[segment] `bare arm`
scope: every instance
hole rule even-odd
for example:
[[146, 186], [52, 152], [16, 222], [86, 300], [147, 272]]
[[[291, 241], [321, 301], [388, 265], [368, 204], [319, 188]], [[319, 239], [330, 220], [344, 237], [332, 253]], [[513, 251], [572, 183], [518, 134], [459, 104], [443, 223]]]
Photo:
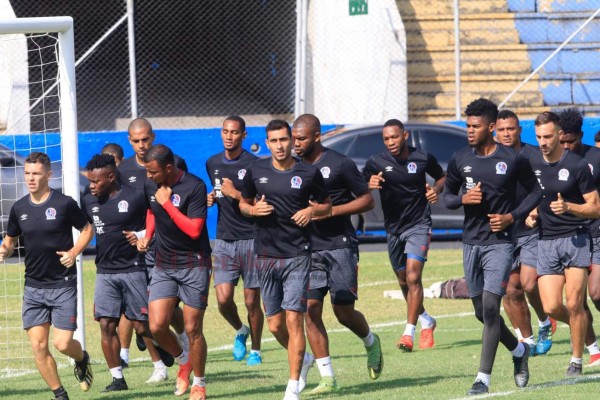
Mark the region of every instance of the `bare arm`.
[[555, 214], [559, 215], [567, 212], [580, 217], [587, 218], [600, 218], [600, 198], [597, 189], [591, 192], [583, 195], [585, 202], [582, 204], [578, 204], [565, 201], [559, 193], [557, 200], [550, 203], [550, 208]]
[[5, 259], [11, 256], [17, 243], [18, 239], [18, 237], [11, 237], [7, 235], [6, 234], [0, 246], [0, 262], [6, 261], [5, 260]]
[[94, 231], [91, 224], [87, 223], [82, 229], [79, 237], [77, 241], [74, 246], [70, 249], [65, 251], [57, 251], [57, 255], [61, 256], [60, 260], [61, 264], [68, 268], [72, 267], [75, 263], [77, 256], [82, 253], [92, 239], [94, 235]]

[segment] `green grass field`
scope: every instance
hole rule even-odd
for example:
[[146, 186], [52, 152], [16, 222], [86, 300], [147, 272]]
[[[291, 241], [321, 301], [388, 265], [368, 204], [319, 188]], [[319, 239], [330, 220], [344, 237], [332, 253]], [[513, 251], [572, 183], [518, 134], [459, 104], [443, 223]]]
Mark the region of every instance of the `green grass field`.
[[[425, 299], [425, 306], [430, 314], [437, 317], [436, 346], [431, 350], [402, 353], [395, 348], [395, 342], [404, 330], [406, 313], [404, 301], [383, 298], [383, 290], [398, 289], [386, 253], [363, 253], [361, 257], [358, 309], [365, 314], [373, 330], [381, 336], [386, 366], [379, 380], [371, 381], [367, 373], [365, 352], [361, 341], [338, 324], [329, 308], [324, 316], [330, 335], [330, 347], [338, 383], [342, 389], [330, 398], [383, 399], [448, 399], [463, 398], [473, 382], [479, 363], [481, 326], [473, 315], [470, 300]], [[231, 358], [232, 330], [219, 315], [212, 291], [205, 321], [205, 329], [209, 350], [207, 366], [207, 392], [210, 399], [281, 399], [285, 390], [288, 370], [285, 351], [280, 348], [266, 328], [263, 337], [263, 365], [251, 368]], [[514, 386], [510, 353], [500, 346], [492, 378], [491, 395], [522, 399], [588, 399], [597, 396], [600, 369], [584, 369], [584, 376], [578, 379], [564, 379], [564, 372], [570, 359], [569, 332], [566, 326], [558, 326], [554, 346], [548, 355], [530, 359], [531, 378], [527, 390], [518, 389]], [[84, 264], [86, 288], [86, 313], [87, 347], [96, 364], [93, 368], [95, 376], [94, 387], [87, 393], [81, 392], [64, 357], [59, 358], [61, 378], [72, 399], [104, 398], [109, 399], [174, 399], [173, 388], [176, 369], [171, 368], [169, 373], [170, 380], [162, 384], [148, 385], [144, 382], [153, 372], [147, 353], [140, 353], [133, 343], [130, 357], [133, 361], [124, 374], [131, 390], [108, 395], [99, 393], [111, 380], [100, 349], [98, 325], [92, 318], [94, 267], [92, 261]], [[53, 396], [36, 372], [10, 378], [4, 374], [0, 380], [0, 399], [47, 399]], [[461, 250], [435, 250], [430, 253], [424, 276], [424, 285], [462, 275]], [[310, 371], [307, 392], [319, 382], [317, 367]], [[238, 296], [238, 307], [243, 307], [243, 300]], [[586, 353], [584, 363], [590, 357]], [[30, 362], [28, 368], [35, 368]]]

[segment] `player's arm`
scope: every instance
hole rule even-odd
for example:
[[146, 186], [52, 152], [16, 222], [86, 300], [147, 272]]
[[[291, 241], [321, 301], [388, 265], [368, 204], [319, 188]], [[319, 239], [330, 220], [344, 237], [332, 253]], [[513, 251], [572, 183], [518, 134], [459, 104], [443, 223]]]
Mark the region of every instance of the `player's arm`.
[[235, 187], [232, 181], [228, 178], [223, 178], [221, 190], [221, 193], [225, 196], [229, 197], [237, 201], [240, 201], [242, 196], [241, 195], [241, 191], [238, 191]]
[[437, 160], [432, 154], [428, 154], [426, 173], [430, 176], [435, 180], [434, 186], [432, 187], [428, 184], [426, 184], [426, 191], [425, 195], [429, 203], [433, 204], [437, 202], [440, 194], [442, 193], [445, 183], [445, 174], [442, 167]]
[[460, 208], [463, 204], [463, 195], [459, 195], [462, 184], [462, 179], [457, 167], [455, 157], [452, 157], [448, 165], [447, 174], [446, 174], [442, 198], [447, 208], [452, 210]]
[[[191, 218], [181, 212], [178, 208], [174, 206], [170, 199], [172, 192], [171, 188], [167, 186], [161, 186], [157, 191], [155, 197], [156, 201], [160, 204], [179, 229], [188, 236], [194, 240], [199, 238], [201, 234], [205, 222], [205, 218]], [[205, 196], [206, 191], [203, 191]]]
[[291, 218], [298, 226], [303, 227], [309, 223], [313, 217], [321, 217], [331, 215], [332, 204], [331, 203], [331, 199], [327, 190], [324, 179], [320, 171], [315, 169], [315, 172], [311, 184], [311, 194], [313, 197], [314, 202], [309, 202], [309, 206], [296, 212]]
[[146, 252], [148, 249], [150, 241], [154, 235], [155, 229], [155, 217], [153, 211], [148, 207], [146, 215], [146, 226], [145, 233], [143, 237], [137, 239], [136, 245], [139, 252]]
[[597, 190], [593, 190], [593, 191], [582, 195], [585, 202], [582, 204], [567, 202], [563, 199], [559, 192], [556, 200], [550, 203], [550, 207], [553, 212], [558, 215], [568, 213], [584, 218], [600, 218], [600, 197]]
[[265, 195], [262, 195], [261, 199], [257, 201], [253, 198], [241, 197], [239, 204], [240, 211], [244, 216], [249, 217], [260, 217], [270, 215], [275, 208], [266, 201]]
[[75, 264], [77, 256], [81, 254], [88, 245], [92, 239], [94, 235], [94, 230], [91, 224], [89, 222], [80, 230], [80, 234], [76, 242], [72, 248], [68, 250], [64, 251], [57, 251], [56, 254], [60, 256], [60, 260], [61, 264], [67, 268], [71, 267]]
[[0, 245], [0, 262], [2, 262], [13, 254], [14, 250], [15, 247], [18, 241], [18, 237], [13, 237], [6, 235], [5, 235], [3, 240], [1, 244]]
[[530, 164], [529, 160], [523, 156], [519, 155], [517, 159], [517, 171], [516, 175], [518, 180], [527, 192], [527, 195], [511, 213], [513, 220], [516, 220], [527, 217], [538, 205], [542, 198], [542, 190]]
[[[353, 215], [363, 213], [373, 209], [375, 203], [372, 195], [369, 191], [355, 198], [355, 199], [347, 203], [333, 206], [332, 205], [330, 214], [322, 217], [313, 216], [312, 220], [320, 220], [336, 216]], [[311, 205], [315, 205], [318, 203], [311, 202]]]

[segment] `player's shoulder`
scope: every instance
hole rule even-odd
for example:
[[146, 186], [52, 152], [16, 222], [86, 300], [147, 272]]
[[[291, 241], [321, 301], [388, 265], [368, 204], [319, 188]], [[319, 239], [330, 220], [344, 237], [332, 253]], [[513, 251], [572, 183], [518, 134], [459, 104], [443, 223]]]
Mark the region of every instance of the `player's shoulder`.
[[81, 202], [82, 206], [87, 207], [87, 206], [98, 202], [98, 201], [97, 197], [90, 193], [86, 193], [81, 200]]
[[409, 153], [409, 160], [412, 161], [427, 161], [432, 154], [424, 150], [419, 149], [409, 146], [408, 145]]
[[207, 166], [217, 164], [221, 162], [223, 157], [223, 153], [225, 152], [221, 152], [214, 154], [207, 159], [206, 164]]
[[129, 157], [122, 160], [118, 167], [118, 170], [122, 170], [120, 171], [131, 169], [134, 165], [134, 163], [137, 164], [136, 157], [135, 153], [134, 155]]
[[519, 148], [519, 153], [526, 157], [534, 156], [535, 155], [536, 156], [541, 154], [541, 151], [539, 147], [528, 143], [523, 143], [522, 142], [520, 150]]
[[598, 148], [594, 146], [583, 144], [584, 156], [584, 158], [588, 158], [593, 160], [597, 160], [600, 159], [600, 148]]
[[461, 148], [457, 150], [451, 158], [451, 160], [453, 159], [458, 163], [465, 159], [466, 158], [470, 158], [475, 157], [475, 155], [472, 147], [467, 146]]
[[244, 149], [241, 154], [240, 157], [241, 160], [244, 160], [248, 161], [253, 162], [261, 158], [252, 153]]

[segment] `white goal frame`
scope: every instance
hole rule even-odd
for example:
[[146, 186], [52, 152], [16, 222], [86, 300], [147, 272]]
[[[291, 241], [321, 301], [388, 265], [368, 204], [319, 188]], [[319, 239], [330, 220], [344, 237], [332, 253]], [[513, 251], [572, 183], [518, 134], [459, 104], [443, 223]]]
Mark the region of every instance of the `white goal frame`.
[[[58, 71], [59, 75], [61, 156], [62, 162], [62, 187], [65, 194], [80, 202], [79, 182], [78, 147], [77, 124], [75, 67], [74, 36], [73, 19], [68, 16], [58, 17], [0, 19], [0, 34], [23, 34], [58, 33], [58, 58], [59, 62]], [[77, 274], [78, 303], [77, 308], [77, 330], [74, 337], [80, 341], [85, 350], [85, 319], [83, 278], [82, 273], [82, 257], [78, 256], [76, 264]], [[73, 233], [75, 242], [79, 236], [79, 232], [74, 229]]]

